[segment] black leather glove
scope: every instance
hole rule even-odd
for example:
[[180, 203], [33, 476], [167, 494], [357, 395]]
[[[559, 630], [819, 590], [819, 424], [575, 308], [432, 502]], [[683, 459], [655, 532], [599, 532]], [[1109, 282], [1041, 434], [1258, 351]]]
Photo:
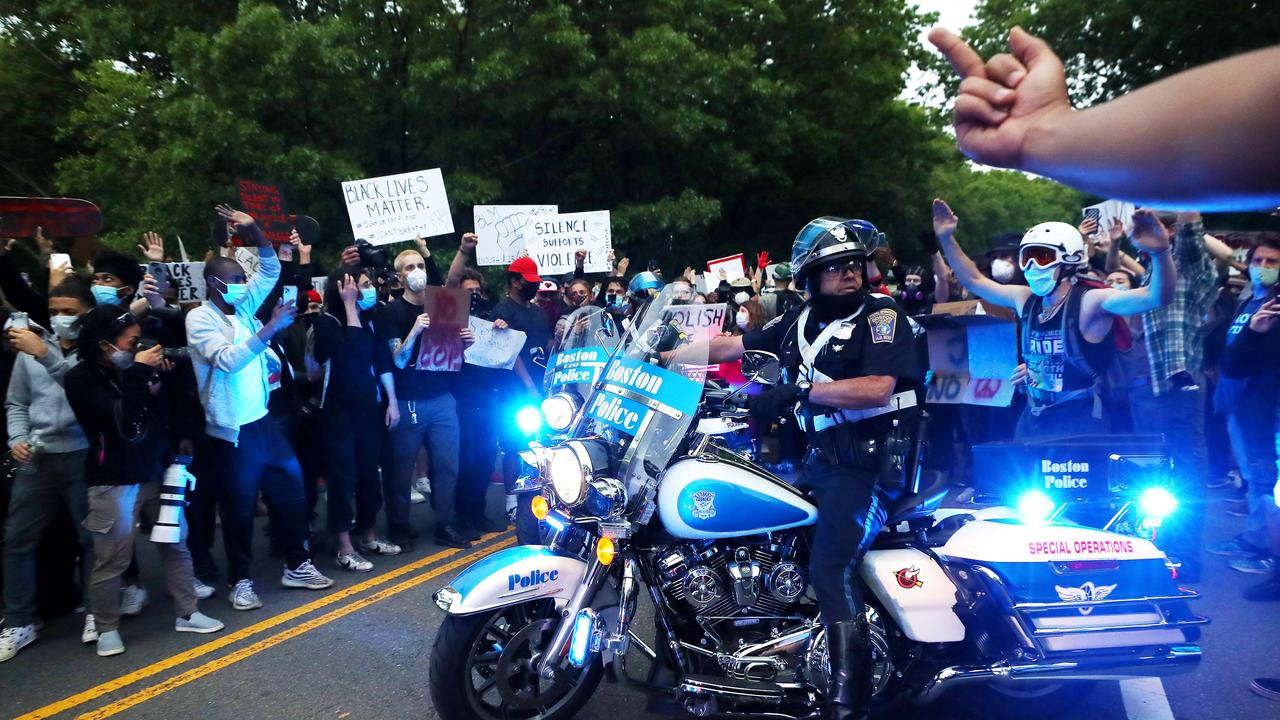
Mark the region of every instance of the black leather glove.
[[751, 399], [748, 407], [750, 414], [754, 419], [763, 424], [769, 424], [783, 416], [784, 412], [789, 412], [794, 405], [801, 390], [794, 384], [786, 384], [777, 386], [767, 390]]

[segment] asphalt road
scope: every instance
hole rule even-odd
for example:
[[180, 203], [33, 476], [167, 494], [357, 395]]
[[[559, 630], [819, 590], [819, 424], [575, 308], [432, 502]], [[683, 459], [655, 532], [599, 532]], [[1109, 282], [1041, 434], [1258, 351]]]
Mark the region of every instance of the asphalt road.
[[[490, 535], [470, 551], [449, 550], [425, 544], [409, 555], [379, 559], [373, 574], [355, 575], [336, 569], [328, 553], [318, 556], [318, 565], [338, 581], [333, 589], [319, 593], [281, 589], [276, 581], [279, 561], [266, 557], [263, 541], [254, 566], [265, 608], [250, 612], [233, 612], [222, 590], [201, 609], [228, 624], [221, 634], [200, 636], [172, 632], [172, 603], [164, 592], [154, 552], [142, 542], [139, 553], [152, 601], [140, 617], [127, 619], [121, 630], [128, 652], [114, 658], [97, 658], [92, 647], [79, 644], [80, 616], [68, 616], [51, 621], [34, 644], [0, 667], [0, 718], [190, 718], [194, 720], [243, 720], [247, 718], [346, 720], [435, 716], [426, 682], [430, 650], [443, 615], [430, 600], [431, 593], [471, 561], [514, 541], [509, 533]], [[1245, 603], [1237, 593], [1258, 579], [1236, 573], [1210, 555], [1198, 610], [1214, 619], [1202, 638], [1205, 660], [1194, 674], [1158, 681], [1102, 684], [1069, 718], [1148, 720], [1247, 720], [1280, 717], [1280, 705], [1251, 694], [1248, 679], [1263, 673], [1280, 674], [1273, 647], [1280, 634], [1280, 605]], [[619, 720], [647, 717], [644, 697], [624, 686], [604, 683], [579, 718]], [[1221, 495], [1214, 495], [1209, 508], [1205, 542], [1230, 537], [1244, 521], [1223, 515]], [[938, 705], [893, 717], [931, 719], [980, 717], [945, 699]], [[416, 526], [428, 528], [429, 512], [421, 505], [414, 508]], [[1027, 717], [1039, 716], [1032, 703]]]

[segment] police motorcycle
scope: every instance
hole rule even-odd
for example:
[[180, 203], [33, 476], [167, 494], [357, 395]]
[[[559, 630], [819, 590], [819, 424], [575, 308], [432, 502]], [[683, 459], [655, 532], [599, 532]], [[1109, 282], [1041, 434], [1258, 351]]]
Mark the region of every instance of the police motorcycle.
[[[744, 418], [736, 393], [704, 388], [706, 357], [689, 344], [664, 368], [660, 353], [687, 341], [667, 289], [653, 298], [624, 333], [593, 309], [576, 311], [562, 348], [547, 368], [551, 391], [542, 408], [553, 435], [525, 452], [534, 510], [549, 530], [546, 545], [503, 548], [475, 563], [434, 594], [435, 602], [446, 614], [431, 655], [430, 686], [436, 709], [445, 720], [569, 718], [584, 706], [606, 673], [649, 697], [657, 706], [699, 716], [813, 718], [820, 716], [829, 684], [828, 642], [806, 574], [818, 508], [800, 491], [697, 430], [700, 420]], [[874, 704], [931, 703], [951, 691], [989, 716], [1048, 715], [1071, 708], [1096, 681], [1188, 673], [1200, 662], [1199, 626], [1207, 622], [1187, 606], [1199, 594], [1176, 586], [1166, 557], [1148, 541], [1066, 523], [1021, 519], [1014, 508], [942, 509], [945, 481], [920, 482], [918, 472], [860, 567], [872, 643]], [[762, 382], [770, 372], [764, 366], [749, 375]]]

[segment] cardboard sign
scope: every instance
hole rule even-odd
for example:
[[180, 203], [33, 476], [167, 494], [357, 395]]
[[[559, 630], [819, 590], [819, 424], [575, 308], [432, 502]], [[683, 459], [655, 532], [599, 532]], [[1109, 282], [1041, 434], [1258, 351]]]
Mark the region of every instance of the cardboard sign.
[[204, 262], [172, 262], [164, 264], [170, 283], [177, 290], [177, 300], [178, 304], [201, 302], [206, 299], [206, 284], [204, 276]]
[[44, 236], [48, 238], [73, 237], [84, 237], [98, 235], [103, 225], [103, 216], [96, 206], [85, 200], [66, 198], [0, 197], [0, 238], [34, 238], [37, 227], [41, 228]]
[[266, 236], [273, 244], [288, 243], [294, 224], [292, 217], [286, 212], [283, 194], [278, 184], [266, 183], [243, 179], [236, 181], [241, 209], [253, 217]]
[[1113, 219], [1119, 218], [1123, 224], [1125, 235], [1131, 234], [1133, 228], [1132, 217], [1137, 208], [1133, 203], [1117, 200], [1108, 200], [1101, 203], [1083, 208], [1082, 217], [1095, 217], [1098, 222], [1098, 233], [1108, 233]]
[[709, 341], [722, 333], [728, 309], [727, 304], [710, 304], [670, 306], [663, 309], [664, 321], [676, 320], [687, 337], [687, 343]]
[[473, 228], [478, 237], [476, 256], [478, 265], [483, 266], [507, 265], [517, 258], [523, 248], [521, 241], [521, 230], [535, 217], [555, 215], [559, 212], [558, 205], [478, 205], [473, 208]]
[[234, 248], [234, 259], [241, 265], [245, 272], [246, 279], [250, 278], [257, 272], [261, 262], [259, 256], [257, 247], [247, 247], [241, 246]]
[[926, 403], [963, 404], [1006, 407], [1012, 402], [1015, 387], [1010, 379], [1017, 364], [1017, 346], [1016, 325], [1005, 310], [979, 301], [936, 304], [933, 315], [917, 318], [918, 322], [926, 328], [932, 377], [927, 388]]
[[454, 233], [454, 227], [441, 170], [436, 169], [344, 182], [342, 188], [347, 211], [355, 238], [364, 239], [374, 245], [379, 245], [412, 240], [419, 235], [424, 238]]
[[444, 371], [455, 372], [461, 370], [464, 359], [464, 344], [459, 334], [461, 330], [468, 327], [470, 303], [470, 292], [459, 288], [448, 288], [429, 286], [425, 290], [424, 311], [430, 315], [430, 325], [421, 335], [420, 351], [416, 367], [420, 370]]
[[745, 261], [742, 252], [734, 255], [712, 260], [707, 263], [708, 273], [707, 283], [709, 288], [714, 289], [722, 281], [732, 282], [736, 278], [746, 277]]
[[609, 272], [608, 252], [611, 246], [610, 211], [593, 211], [536, 217], [521, 229], [521, 245], [536, 262], [540, 275], [556, 275], [574, 272], [575, 266], [575, 255], [578, 250], [587, 250], [587, 256], [584, 268], [587, 273]]
[[482, 367], [511, 370], [525, 344], [526, 333], [512, 329], [495, 329], [493, 323], [476, 317], [469, 317], [469, 326], [475, 338], [475, 342], [464, 350], [465, 362]]

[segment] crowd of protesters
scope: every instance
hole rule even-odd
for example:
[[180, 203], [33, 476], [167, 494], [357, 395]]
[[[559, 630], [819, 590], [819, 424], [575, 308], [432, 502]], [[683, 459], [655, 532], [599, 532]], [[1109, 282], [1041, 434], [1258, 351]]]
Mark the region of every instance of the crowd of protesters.
[[[475, 263], [476, 235], [463, 234], [452, 266], [442, 273], [424, 240], [398, 253], [349, 246], [319, 293], [311, 286], [318, 270], [299, 236], [275, 249], [251, 216], [222, 205], [230, 234], [257, 250], [258, 267], [250, 273], [228, 248], [205, 261], [206, 301], [177, 306], [141, 263], [168, 260], [162, 238], [148, 232], [138, 258], [102, 251], [83, 275], [56, 267], [46, 288], [19, 273], [8, 241], [0, 258], [0, 288], [6, 300], [7, 436], [11, 451], [3, 548], [4, 630], [0, 632], [0, 660], [7, 660], [36, 638], [47, 591], [57, 588], [85, 613], [82, 639], [104, 656], [124, 652], [119, 620], [142, 612], [149, 599], [135, 556], [146, 544], [156, 545], [179, 632], [216, 633], [223, 625], [197, 607], [222, 585], [234, 610], [261, 608], [253, 562], [255, 516], [266, 514], [271, 554], [283, 559], [282, 587], [323, 590], [335, 582], [325, 572], [370, 572], [379, 557], [413, 551], [420, 540], [410, 505], [430, 500], [435, 545], [460, 548], [515, 521], [522, 542], [537, 541], [537, 522], [516, 512], [517, 451], [527, 443], [507, 409], [540, 396], [546, 356], [555, 350], [573, 310], [594, 304], [625, 323], [636, 283], [663, 282], [660, 267], [630, 274], [626, 257], [601, 278], [578, 271], [563, 278], [543, 277], [529, 256], [510, 262], [502, 289], [489, 288]], [[1187, 583], [1200, 579], [1202, 549], [1267, 580], [1244, 593], [1250, 600], [1280, 600], [1280, 529], [1275, 521], [1276, 446], [1279, 238], [1262, 236], [1238, 260], [1232, 247], [1205, 231], [1199, 214], [1140, 212], [1127, 222], [1050, 223], [992, 238], [987, 256], [970, 260], [956, 242], [960, 221], [942, 200], [934, 202], [934, 232], [919, 239], [931, 266], [902, 266], [889, 246], [874, 249], [870, 283], [914, 316], [928, 316], [942, 303], [981, 298], [1018, 315], [1021, 390], [1010, 408], [933, 405], [933, 463], [960, 487], [970, 483], [969, 447], [978, 442], [1092, 432], [1159, 431], [1170, 442], [1184, 517], [1164, 542]], [[464, 364], [460, 373], [419, 369], [416, 361], [431, 321], [424, 299], [433, 284], [470, 292], [470, 314], [525, 334], [525, 344], [511, 371]], [[769, 266], [763, 253], [745, 275], [731, 279], [685, 271], [670, 281], [678, 302], [726, 304], [724, 334], [746, 333], [804, 303], [785, 262]], [[178, 543], [140, 543], [136, 536], [157, 521], [164, 467], [186, 455], [198, 480]], [[727, 442], [784, 476], [793, 472], [805, 448], [794, 425], [747, 429]], [[1231, 484], [1230, 512], [1245, 519], [1243, 531], [1231, 538], [1202, 538], [1206, 489]], [[506, 512], [490, 512], [486, 491], [499, 482], [508, 490]], [[712, 379], [737, 385], [745, 380], [734, 366], [721, 366]], [[222, 559], [213, 547], [220, 518]], [[1056, 344], [1040, 337], [1057, 329]]]

